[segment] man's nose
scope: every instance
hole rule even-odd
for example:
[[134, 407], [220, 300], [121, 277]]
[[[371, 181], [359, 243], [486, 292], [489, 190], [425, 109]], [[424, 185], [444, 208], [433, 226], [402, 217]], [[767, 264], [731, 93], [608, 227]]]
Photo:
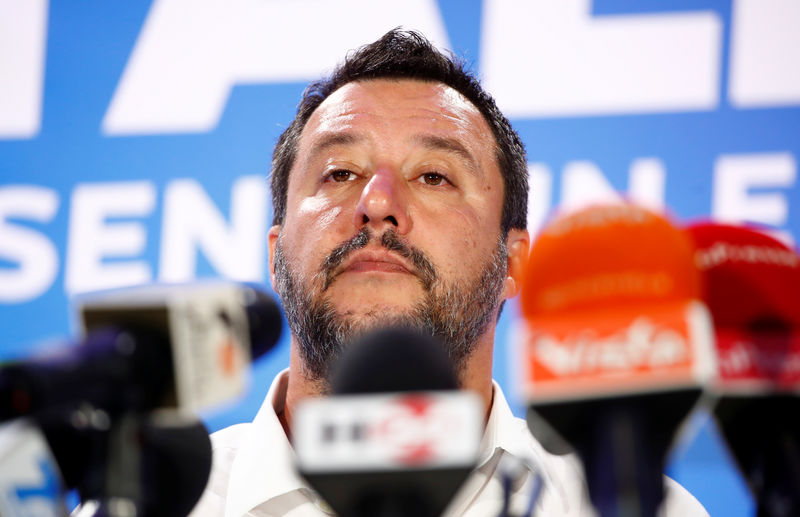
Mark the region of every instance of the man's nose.
[[411, 228], [411, 220], [408, 213], [407, 194], [407, 187], [405, 179], [395, 171], [389, 168], [380, 168], [375, 171], [363, 190], [354, 214], [354, 223], [359, 228], [366, 225], [372, 226], [375, 230], [380, 231], [386, 226], [391, 226], [399, 234], [406, 234]]

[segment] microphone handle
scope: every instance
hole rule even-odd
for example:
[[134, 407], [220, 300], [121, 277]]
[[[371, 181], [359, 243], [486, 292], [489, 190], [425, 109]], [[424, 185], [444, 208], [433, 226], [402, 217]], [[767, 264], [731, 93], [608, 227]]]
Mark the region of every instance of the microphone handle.
[[663, 451], [653, 445], [645, 415], [630, 407], [623, 406], [599, 412], [590, 440], [580, 453], [584, 463], [592, 501], [601, 517], [654, 517], [663, 498], [663, 459], [666, 446]]
[[141, 482], [141, 449], [139, 435], [141, 424], [141, 416], [133, 413], [125, 413], [114, 420], [108, 432], [108, 444], [107, 455], [102, 463], [94, 466], [101, 471], [102, 475], [93, 479], [94, 486], [88, 487], [89, 500], [82, 503], [88, 508], [92, 508], [91, 517], [140, 517], [144, 516], [143, 489]]
[[664, 496], [663, 466], [679, 424], [696, 404], [701, 391], [692, 387], [668, 392], [623, 395], [610, 398], [532, 405], [531, 409], [540, 417], [549, 423], [578, 454], [583, 463], [591, 501], [601, 517], [655, 517]]
[[771, 437], [765, 441], [765, 449], [756, 461], [757, 465], [750, 473], [751, 487], [761, 481], [761, 487], [756, 491], [757, 517], [785, 517], [796, 516], [800, 510], [800, 450], [798, 446], [798, 435], [783, 426], [776, 426]]
[[715, 413], [722, 434], [756, 501], [758, 517], [785, 517], [798, 515], [800, 511], [800, 424], [794, 416], [800, 411], [800, 397], [793, 394], [777, 394], [767, 396], [725, 395], [717, 402]]
[[368, 494], [362, 497], [354, 512], [354, 517], [437, 517], [431, 510], [424, 500], [416, 493], [412, 491], [408, 491], [403, 493], [390, 495], [383, 493]]

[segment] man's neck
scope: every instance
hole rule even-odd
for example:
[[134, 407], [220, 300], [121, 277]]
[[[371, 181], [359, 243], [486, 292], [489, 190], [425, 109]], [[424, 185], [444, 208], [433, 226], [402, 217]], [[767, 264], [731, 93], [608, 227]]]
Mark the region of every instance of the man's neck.
[[[462, 369], [459, 373], [459, 378], [462, 388], [476, 392], [481, 398], [486, 409], [485, 416], [487, 420], [491, 410], [493, 393], [492, 380], [493, 328], [480, 341]], [[295, 406], [305, 398], [322, 396], [326, 394], [326, 387], [322, 382], [310, 379], [304, 374], [302, 358], [298, 347], [293, 339], [291, 344], [288, 382], [284, 409], [278, 416], [287, 436], [291, 441], [292, 418]]]

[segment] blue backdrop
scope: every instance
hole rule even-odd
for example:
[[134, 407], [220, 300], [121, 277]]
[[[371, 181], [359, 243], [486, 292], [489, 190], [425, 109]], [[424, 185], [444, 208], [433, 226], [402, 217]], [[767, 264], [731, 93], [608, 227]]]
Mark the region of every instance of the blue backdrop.
[[[272, 213], [265, 185], [272, 145], [291, 119], [305, 84], [331, 68], [349, 49], [373, 40], [393, 26], [421, 29], [439, 45], [465, 57], [512, 121], [528, 147], [532, 188], [529, 226], [534, 233], [554, 210], [622, 195], [669, 213], [679, 222], [703, 218], [761, 223], [790, 244], [800, 236], [800, 189], [797, 178], [800, 120], [800, 6], [795, 0], [667, 0], [643, 3], [626, 0], [497, 1], [411, 0], [395, 5], [359, 0], [323, 2], [316, 0], [179, 0], [82, 2], [65, 0], [0, 0], [0, 326], [0, 359], [22, 357], [74, 333], [71, 296], [91, 289], [219, 276], [266, 283], [266, 235]], [[713, 515], [753, 515], [753, 503], [709, 420], [700, 415], [690, 423], [670, 462], [669, 473], [696, 495]], [[240, 403], [205, 416], [212, 430], [253, 417], [274, 374], [288, 364], [288, 340], [255, 365], [251, 390]], [[498, 330], [494, 373], [522, 415], [510, 368], [510, 342], [518, 308], [512, 303], [504, 313]]]

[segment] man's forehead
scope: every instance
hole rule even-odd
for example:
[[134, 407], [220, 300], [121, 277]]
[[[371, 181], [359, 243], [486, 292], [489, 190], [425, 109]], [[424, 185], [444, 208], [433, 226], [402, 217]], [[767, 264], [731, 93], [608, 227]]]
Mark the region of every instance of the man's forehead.
[[469, 128], [480, 133], [480, 138], [493, 137], [487, 123], [478, 108], [459, 92], [446, 84], [436, 81], [425, 81], [414, 79], [401, 79], [381, 78], [350, 82], [339, 88], [323, 101], [310, 117], [304, 131], [327, 130], [335, 130], [346, 127], [347, 123], [359, 117], [381, 117], [385, 120], [421, 119], [428, 120], [434, 125], [445, 126], [451, 125], [455, 128]]

